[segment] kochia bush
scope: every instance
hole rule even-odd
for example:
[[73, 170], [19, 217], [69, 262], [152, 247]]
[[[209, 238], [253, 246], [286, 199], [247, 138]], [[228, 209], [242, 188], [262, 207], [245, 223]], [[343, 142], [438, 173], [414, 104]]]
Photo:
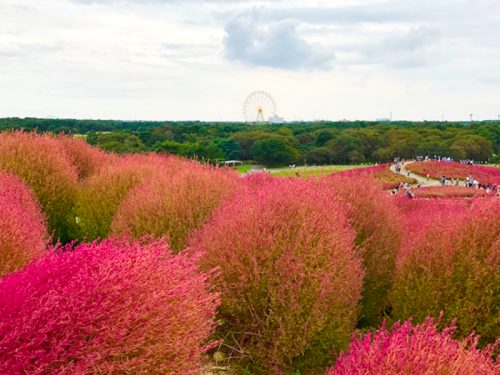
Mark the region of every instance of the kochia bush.
[[107, 164], [111, 163], [117, 157], [111, 154], [107, 154], [103, 151], [95, 147], [91, 146], [81, 139], [69, 136], [61, 135], [54, 137], [61, 145], [65, 154], [70, 162], [75, 168], [77, 172], [79, 180], [84, 180], [97, 172]]
[[15, 176], [8, 174], [0, 173], [0, 277], [8, 273], [15, 271], [24, 266], [35, 258], [44, 254], [48, 239], [46, 227], [45, 218], [32, 193], [20, 179]]
[[383, 325], [379, 331], [373, 334], [369, 333], [363, 336], [353, 338], [348, 352], [341, 354], [333, 368], [328, 371], [326, 375], [398, 375], [409, 374], [413, 375], [454, 374], [494, 375], [499, 373], [500, 365], [492, 360], [492, 355], [495, 347], [491, 346], [482, 351], [476, 349], [478, 337], [471, 334], [465, 341], [458, 341], [451, 338], [455, 327], [447, 327], [440, 333], [432, 319], [427, 319], [424, 323], [414, 326], [409, 322], [397, 323], [389, 330]]
[[168, 163], [168, 159], [153, 155], [133, 155], [117, 158], [115, 162], [103, 168], [96, 174], [87, 179], [80, 190], [77, 201], [77, 211], [78, 219], [81, 230], [81, 237], [90, 240], [107, 237], [110, 231], [113, 218], [117, 209], [130, 191], [146, 178], [152, 177], [156, 171], [160, 170], [165, 167], [164, 164]]
[[212, 168], [193, 162], [186, 162], [183, 167], [171, 172], [158, 173], [153, 179], [145, 181], [134, 189], [121, 204], [117, 211], [112, 224], [112, 233], [119, 234], [125, 232], [137, 237], [149, 234], [156, 236], [168, 236], [170, 246], [174, 251], [179, 251], [185, 248], [187, 237], [191, 231], [200, 227], [220, 204], [233, 193], [239, 184], [239, 177], [231, 171]]
[[197, 256], [173, 255], [162, 240], [150, 242], [128, 242], [124, 240], [109, 239], [99, 243], [84, 244], [73, 248], [69, 246], [55, 250], [43, 259], [0, 281], [0, 374], [87, 374], [91, 373], [150, 374], [199, 374], [201, 354], [212, 346], [208, 340], [215, 327], [214, 317], [219, 297], [210, 291], [211, 274], [197, 272]]
[[354, 250], [354, 233], [347, 221], [343, 208], [326, 190], [307, 181], [295, 180], [266, 180], [261, 189], [256, 189], [255, 177], [246, 193], [239, 194], [219, 211], [204, 229], [195, 235], [192, 247], [207, 252], [202, 263], [206, 269], [219, 267], [221, 274], [216, 283], [222, 294], [220, 316], [225, 323], [222, 329], [232, 347], [241, 347], [244, 355], [266, 371], [280, 372], [287, 369], [320, 366], [330, 361], [333, 348], [345, 348], [356, 322], [363, 277], [361, 262]]
[[68, 160], [66, 155], [60, 144], [52, 137], [38, 135], [34, 133], [14, 132], [13, 133], [0, 133], [0, 171], [9, 172], [18, 176], [31, 188], [46, 214], [49, 228], [54, 231], [54, 239], [65, 242], [77, 237], [77, 230], [74, 207], [77, 188], [77, 172]]
[[[457, 317], [457, 334], [464, 337], [474, 329], [481, 337], [481, 343], [493, 342], [498, 335], [500, 268], [500, 221], [497, 216], [500, 211], [500, 201], [493, 199], [475, 199], [468, 208], [458, 206], [451, 212], [444, 206], [432, 205], [434, 213], [421, 209], [409, 217], [417, 229], [410, 230], [409, 236], [403, 243], [397, 262], [397, 273], [392, 294], [395, 318], [400, 319], [414, 317], [416, 321], [422, 321], [427, 316], [437, 316], [442, 310], [447, 321]], [[442, 207], [441, 212], [437, 208]]]
[[383, 319], [385, 310], [389, 307], [388, 293], [393, 284], [395, 272], [395, 261], [401, 242], [401, 235], [402, 231], [401, 218], [398, 209], [391, 198], [378, 187], [371, 176], [334, 174], [319, 181], [348, 207], [348, 218], [356, 232], [356, 240], [357, 250], [362, 258], [366, 273], [363, 290], [362, 309], [359, 322], [361, 326], [368, 326], [379, 325]]

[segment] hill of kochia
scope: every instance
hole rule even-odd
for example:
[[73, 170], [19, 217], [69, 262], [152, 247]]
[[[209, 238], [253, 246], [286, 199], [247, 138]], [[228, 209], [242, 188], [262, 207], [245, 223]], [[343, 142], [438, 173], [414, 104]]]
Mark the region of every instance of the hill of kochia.
[[36, 130], [43, 132], [64, 133], [85, 136], [89, 143], [105, 150], [119, 153], [152, 151], [165, 152], [181, 156], [202, 158], [210, 161], [231, 160], [255, 161], [267, 165], [299, 163], [332, 164], [353, 164], [369, 162], [386, 162], [395, 157], [412, 158], [418, 155], [434, 155], [449, 156], [455, 160], [470, 159], [500, 163], [500, 121], [470, 123], [416, 122], [312, 122], [259, 125], [251, 125], [243, 123], [147, 121], [83, 120], [67, 119], [5, 118], [0, 120], [0, 131], [15, 129]]
[[[30, 374], [149, 373], [198, 375], [210, 370], [209, 353], [216, 362], [239, 373], [245, 368], [254, 375], [295, 373], [419, 375], [452, 373], [499, 374], [500, 364], [493, 356], [498, 347], [498, 300], [500, 280], [500, 199], [491, 195], [462, 199], [454, 187], [440, 187], [435, 199], [409, 198], [402, 192], [393, 195], [383, 190], [399, 184], [386, 163], [307, 179], [277, 177], [263, 172], [240, 176], [231, 170], [169, 155], [106, 153], [74, 137], [18, 131], [0, 133], [0, 352], [0, 374]], [[450, 168], [451, 162], [434, 163], [433, 170]], [[485, 172], [483, 167], [469, 167], [477, 171]]]

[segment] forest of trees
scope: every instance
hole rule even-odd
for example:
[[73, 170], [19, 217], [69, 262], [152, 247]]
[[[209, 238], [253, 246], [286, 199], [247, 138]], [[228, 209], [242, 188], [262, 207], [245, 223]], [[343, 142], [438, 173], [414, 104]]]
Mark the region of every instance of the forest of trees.
[[328, 122], [290, 123], [279, 125], [251, 125], [243, 123], [161, 122], [96, 120], [0, 118], [0, 131], [19, 129], [79, 135], [85, 136], [90, 144], [118, 153], [154, 151], [207, 159], [211, 161], [233, 160], [252, 161], [268, 165], [283, 165], [292, 163], [339, 164], [353, 164], [369, 162], [386, 162], [395, 157], [411, 158], [420, 155], [435, 155], [448, 156], [456, 160], [471, 159], [478, 161], [500, 163], [500, 121], [465, 123], [439, 122], [392, 122], [388, 123], [366, 122]]

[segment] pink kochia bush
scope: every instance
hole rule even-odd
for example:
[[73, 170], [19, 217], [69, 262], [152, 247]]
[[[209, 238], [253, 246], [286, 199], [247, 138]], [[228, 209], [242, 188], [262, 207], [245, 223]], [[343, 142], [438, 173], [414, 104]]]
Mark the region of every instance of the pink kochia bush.
[[240, 178], [232, 171], [208, 167], [193, 161], [186, 162], [184, 166], [174, 171], [159, 173], [152, 179], [146, 180], [131, 191], [118, 209], [112, 222], [112, 233], [119, 234], [127, 231], [136, 238], [148, 234], [168, 237], [170, 246], [174, 251], [179, 251], [185, 248], [187, 237], [191, 231], [200, 227], [220, 205], [224, 200], [231, 196], [240, 183]]
[[[205, 269], [219, 268], [221, 275], [216, 281], [222, 296], [220, 315], [224, 322], [221, 333], [225, 335], [228, 347], [239, 348], [256, 366], [272, 374], [290, 369], [320, 366], [331, 361], [332, 350], [346, 347], [356, 322], [363, 277], [361, 262], [354, 250], [354, 232], [347, 222], [343, 206], [332, 198], [327, 190], [310, 182], [295, 179], [271, 180], [265, 176], [253, 176], [247, 191], [236, 195], [234, 199], [223, 207], [205, 227], [195, 235], [192, 244], [193, 248], [207, 252], [202, 262]], [[261, 189], [257, 188], [259, 180], [263, 181]]]
[[47, 218], [49, 228], [54, 231], [54, 239], [66, 242], [76, 237], [78, 229], [75, 220], [75, 200], [78, 180], [76, 170], [69, 160], [61, 144], [52, 136], [39, 135], [35, 133], [15, 132], [0, 133], [0, 171], [8, 172], [17, 175], [30, 187], [42, 207]]
[[356, 231], [356, 248], [363, 262], [366, 273], [363, 290], [362, 309], [359, 321], [361, 326], [378, 326], [383, 320], [384, 312], [390, 305], [388, 294], [393, 284], [395, 273], [395, 267], [396, 257], [400, 247], [402, 229], [401, 216], [393, 200], [375, 184], [372, 177], [364, 175], [355, 175], [334, 174], [318, 181], [347, 206], [348, 219]]
[[474, 329], [481, 337], [481, 344], [494, 341], [498, 337], [500, 285], [500, 221], [498, 217], [500, 210], [500, 200], [485, 198], [471, 200], [467, 206], [453, 205], [441, 205], [429, 200], [430, 207], [426, 209], [420, 204], [414, 212], [408, 214], [408, 229], [397, 260], [396, 277], [391, 296], [394, 308], [393, 317], [401, 320], [413, 317], [417, 322], [421, 322], [428, 316], [438, 316], [440, 312], [444, 311], [444, 321], [449, 322], [456, 317], [457, 328], [456, 334], [464, 338]]
[[54, 137], [61, 146], [68, 159], [76, 170], [79, 180], [84, 180], [97, 172], [106, 165], [114, 161], [117, 158], [112, 154], [108, 154], [101, 150], [88, 144], [83, 139], [62, 135]]
[[431, 318], [421, 324], [413, 326], [410, 322], [396, 323], [389, 331], [384, 324], [379, 331], [373, 334], [369, 333], [360, 337], [354, 337], [350, 345], [349, 352], [341, 354], [333, 368], [328, 371], [326, 375], [404, 375], [409, 374], [413, 375], [456, 374], [495, 375], [500, 372], [500, 365], [492, 359], [495, 346], [490, 346], [481, 351], [476, 348], [478, 337], [470, 334], [464, 341], [457, 341], [452, 338], [454, 327], [447, 327], [441, 333]]
[[87, 374], [91, 373], [136, 374], [195, 374], [199, 372], [202, 353], [214, 346], [208, 341], [215, 327], [214, 316], [219, 297], [210, 291], [211, 274], [196, 272], [199, 255], [172, 255], [163, 240], [130, 242], [124, 239], [109, 239], [99, 243], [84, 244], [73, 248], [69, 246], [56, 249], [41, 261], [33, 263], [24, 269], [0, 280], [0, 374]]
[[32, 193], [20, 179], [15, 176], [8, 174], [0, 173], [0, 277], [8, 273], [15, 271], [24, 266], [36, 257], [43, 255], [48, 240], [44, 216]]

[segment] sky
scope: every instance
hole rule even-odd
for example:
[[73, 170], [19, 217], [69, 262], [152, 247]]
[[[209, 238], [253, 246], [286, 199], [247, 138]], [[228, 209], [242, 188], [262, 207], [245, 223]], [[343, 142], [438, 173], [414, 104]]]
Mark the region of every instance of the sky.
[[472, 112], [474, 120], [497, 119], [500, 115], [500, 0], [264, 0], [260, 1], [198, 0], [0, 0], [0, 116], [140, 120], [182, 120], [243, 121], [242, 106], [248, 94], [257, 90], [269, 92], [276, 102], [278, 114], [289, 121], [314, 120], [372, 120], [391, 116], [395, 120], [467, 120]]

